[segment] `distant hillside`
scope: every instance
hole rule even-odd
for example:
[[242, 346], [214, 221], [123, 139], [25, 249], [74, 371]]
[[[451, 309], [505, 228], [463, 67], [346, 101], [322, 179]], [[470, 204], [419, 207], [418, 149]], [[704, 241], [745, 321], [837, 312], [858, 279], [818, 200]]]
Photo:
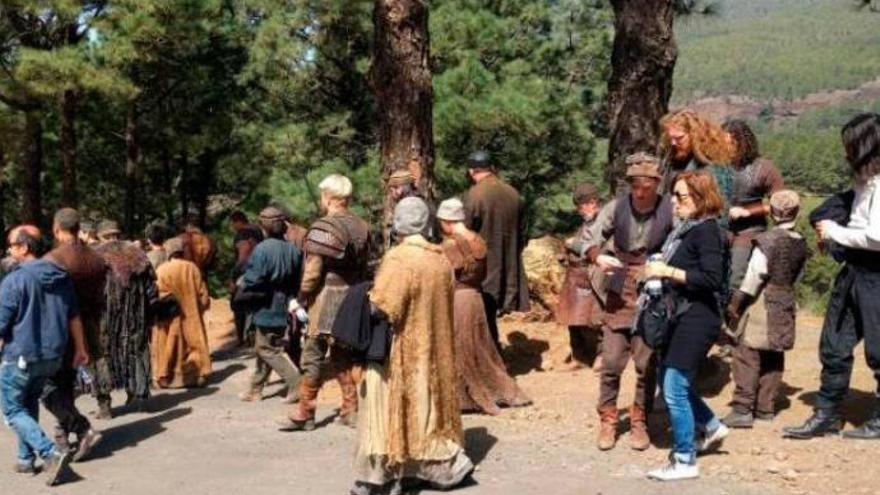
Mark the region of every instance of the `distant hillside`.
[[678, 104], [707, 96], [724, 95], [741, 95], [764, 99], [791, 99], [826, 90], [853, 88], [880, 75], [880, 14], [854, 9], [854, 3], [847, 0], [723, 0], [723, 13], [713, 17], [699, 17], [678, 20], [676, 31], [680, 52], [676, 71], [673, 101]]

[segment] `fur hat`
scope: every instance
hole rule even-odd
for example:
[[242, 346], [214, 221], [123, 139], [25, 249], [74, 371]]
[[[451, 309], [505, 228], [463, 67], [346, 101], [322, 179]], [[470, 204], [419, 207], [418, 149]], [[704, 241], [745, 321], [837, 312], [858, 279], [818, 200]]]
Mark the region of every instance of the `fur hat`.
[[437, 219], [453, 222], [461, 222], [465, 220], [464, 204], [457, 198], [450, 198], [440, 203], [436, 215]]

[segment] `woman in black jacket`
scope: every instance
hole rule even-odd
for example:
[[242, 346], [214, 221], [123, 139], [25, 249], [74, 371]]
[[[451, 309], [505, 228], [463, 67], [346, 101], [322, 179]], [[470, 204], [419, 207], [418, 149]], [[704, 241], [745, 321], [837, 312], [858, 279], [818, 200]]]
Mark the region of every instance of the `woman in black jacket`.
[[[666, 347], [660, 350], [660, 381], [672, 425], [674, 441], [670, 465], [648, 473], [649, 478], [666, 481], [699, 477], [699, 473], [696, 463], [696, 452], [717, 447], [729, 431], [698, 395], [694, 387], [694, 380], [699, 366], [718, 337], [722, 322], [717, 299], [725, 279], [724, 272], [722, 232], [717, 220], [724, 204], [716, 182], [711, 174], [703, 172], [686, 172], [678, 175], [673, 188], [673, 202], [674, 212], [679, 221], [664, 245], [662, 261], [650, 262], [646, 268], [646, 278], [664, 279], [673, 292], [678, 303], [677, 317], [670, 330]], [[700, 447], [695, 444], [695, 428], [705, 431], [706, 436]]]

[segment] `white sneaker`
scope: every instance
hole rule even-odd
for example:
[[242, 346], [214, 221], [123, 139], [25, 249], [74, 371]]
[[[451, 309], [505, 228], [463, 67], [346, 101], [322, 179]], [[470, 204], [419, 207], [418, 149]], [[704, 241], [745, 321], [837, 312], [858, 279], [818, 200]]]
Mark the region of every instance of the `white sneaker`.
[[647, 473], [647, 478], [659, 481], [672, 481], [699, 478], [699, 469], [696, 463], [690, 464], [679, 462], [673, 459], [668, 465], [662, 468], [651, 471]]
[[729, 435], [730, 431], [728, 427], [721, 423], [720, 426], [711, 432], [707, 432], [705, 436], [697, 441], [697, 452], [701, 454], [710, 452], [718, 449], [722, 444], [724, 439]]

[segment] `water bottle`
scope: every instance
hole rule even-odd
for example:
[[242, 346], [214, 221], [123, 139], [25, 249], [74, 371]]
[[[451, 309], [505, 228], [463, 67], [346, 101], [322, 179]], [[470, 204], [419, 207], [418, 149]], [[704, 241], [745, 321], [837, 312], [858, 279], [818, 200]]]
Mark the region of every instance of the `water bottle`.
[[79, 379], [83, 385], [86, 388], [91, 386], [93, 380], [91, 375], [84, 366], [80, 366], [77, 371]]
[[[651, 298], [659, 298], [663, 292], [663, 283], [661, 279], [657, 278], [652, 278], [645, 281], [644, 288], [646, 294]], [[655, 262], [662, 261], [663, 258], [661, 254], [653, 254], [648, 259], [649, 262]]]

